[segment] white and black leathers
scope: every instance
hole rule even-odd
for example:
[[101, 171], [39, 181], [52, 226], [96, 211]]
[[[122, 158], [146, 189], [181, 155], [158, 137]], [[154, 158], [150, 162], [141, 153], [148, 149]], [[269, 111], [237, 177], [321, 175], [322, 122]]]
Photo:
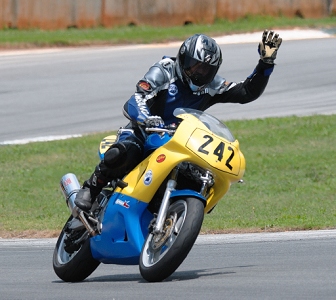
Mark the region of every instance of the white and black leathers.
[[191, 108], [197, 109], [203, 111], [217, 103], [239, 103], [244, 104], [252, 101], [258, 98], [263, 92], [268, 82], [269, 77], [273, 70], [274, 65], [265, 63], [260, 60], [258, 64], [250, 76], [240, 83], [228, 82], [217, 74], [214, 80], [201, 91], [197, 92], [191, 91], [188, 85], [183, 82], [176, 73], [176, 59], [166, 57], [153, 65], [136, 86], [136, 92], [125, 104], [123, 110], [124, 115], [132, 121], [132, 127], [139, 123], [143, 123], [148, 116], [155, 115], [160, 116], [167, 125], [177, 121], [173, 115], [174, 109], [178, 107]]

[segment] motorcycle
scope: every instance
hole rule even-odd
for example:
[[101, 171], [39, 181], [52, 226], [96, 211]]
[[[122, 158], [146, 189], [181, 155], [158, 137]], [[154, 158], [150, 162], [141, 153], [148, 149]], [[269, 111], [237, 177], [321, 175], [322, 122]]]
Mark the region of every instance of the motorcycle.
[[[60, 234], [53, 255], [53, 268], [59, 278], [67, 282], [76, 282], [84, 280], [101, 264], [139, 265], [140, 275], [148, 282], [159, 282], [170, 276], [182, 263], [192, 248], [200, 232], [205, 214], [210, 213], [229, 189], [231, 184], [241, 182], [245, 169], [245, 159], [239, 147], [239, 143], [226, 126], [210, 114], [193, 109], [177, 108], [173, 114], [182, 121], [177, 125], [161, 128], [146, 128], [148, 135], [145, 145], [146, 155], [142, 162], [123, 178], [111, 181], [96, 199], [89, 213], [81, 210], [73, 203], [80, 186], [75, 175], [70, 173], [63, 176], [60, 183], [66, 202], [71, 214]], [[102, 160], [104, 153], [115, 140], [115, 136], [108, 136], [100, 143], [99, 154]]]

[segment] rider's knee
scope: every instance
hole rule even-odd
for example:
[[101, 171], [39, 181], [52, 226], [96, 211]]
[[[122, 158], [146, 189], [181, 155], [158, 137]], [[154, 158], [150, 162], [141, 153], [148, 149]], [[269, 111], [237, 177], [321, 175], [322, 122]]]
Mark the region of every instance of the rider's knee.
[[121, 142], [114, 144], [108, 149], [104, 155], [104, 160], [103, 160], [105, 165], [110, 168], [113, 168], [119, 164], [126, 156], [127, 149], [125, 145]]

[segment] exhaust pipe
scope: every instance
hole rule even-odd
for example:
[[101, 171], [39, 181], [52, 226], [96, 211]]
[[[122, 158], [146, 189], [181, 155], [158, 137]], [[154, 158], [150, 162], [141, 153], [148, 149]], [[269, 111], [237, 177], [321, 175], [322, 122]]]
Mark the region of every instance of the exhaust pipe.
[[66, 200], [66, 203], [69, 209], [71, 214], [75, 217], [78, 215], [75, 203], [74, 202], [77, 194], [80, 188], [80, 185], [77, 179], [76, 175], [72, 174], [73, 173], [68, 173], [61, 178], [60, 185], [61, 189]]
[[80, 185], [77, 179], [76, 175], [72, 174], [73, 173], [68, 173], [61, 178], [60, 185], [61, 189], [66, 200], [66, 203], [70, 211], [74, 218], [78, 218], [83, 224], [87, 230], [90, 236], [95, 236], [96, 234], [95, 230], [92, 228], [84, 215], [84, 212], [77, 207], [74, 202], [76, 198], [76, 196], [80, 188]]

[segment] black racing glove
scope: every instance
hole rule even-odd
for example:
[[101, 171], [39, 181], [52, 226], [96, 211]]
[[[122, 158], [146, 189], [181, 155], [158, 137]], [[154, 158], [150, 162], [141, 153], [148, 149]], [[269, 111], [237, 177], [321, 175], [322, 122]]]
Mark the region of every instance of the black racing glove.
[[262, 41], [260, 42], [258, 47], [258, 51], [260, 55], [260, 59], [265, 63], [270, 64], [274, 64], [274, 60], [276, 59], [277, 52], [282, 42], [282, 38], [279, 37], [279, 34], [274, 34], [274, 31], [270, 31], [266, 30], [263, 33], [262, 37]]
[[148, 128], [163, 128], [165, 124], [164, 123], [164, 122], [160, 116], [149, 116], [144, 122], [145, 126]]

